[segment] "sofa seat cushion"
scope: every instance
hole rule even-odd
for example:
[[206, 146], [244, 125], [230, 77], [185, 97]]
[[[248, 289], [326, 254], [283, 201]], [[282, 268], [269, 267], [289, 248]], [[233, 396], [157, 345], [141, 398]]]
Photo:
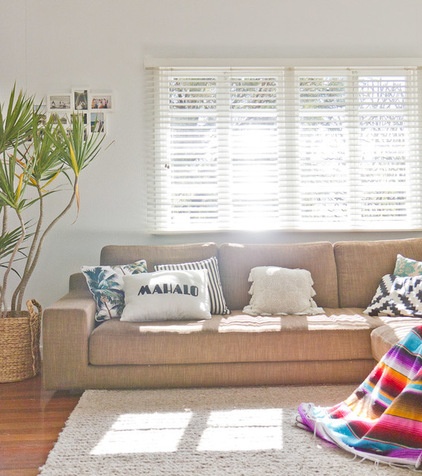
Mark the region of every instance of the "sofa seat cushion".
[[373, 330], [371, 334], [371, 343], [373, 356], [378, 362], [384, 355], [384, 354], [400, 340], [405, 337], [412, 328], [416, 326], [422, 325], [422, 318], [391, 318], [383, 317], [384, 325], [381, 326]]
[[371, 330], [383, 324], [382, 319], [362, 314], [363, 309], [325, 309], [325, 314], [310, 316], [251, 316], [235, 310], [231, 315], [213, 315], [211, 320], [143, 323], [123, 322], [117, 319], [113, 319], [102, 324], [94, 330], [90, 337], [89, 348], [89, 362], [93, 365], [140, 365], [221, 363], [238, 362], [262, 362], [372, 359], [370, 336]]

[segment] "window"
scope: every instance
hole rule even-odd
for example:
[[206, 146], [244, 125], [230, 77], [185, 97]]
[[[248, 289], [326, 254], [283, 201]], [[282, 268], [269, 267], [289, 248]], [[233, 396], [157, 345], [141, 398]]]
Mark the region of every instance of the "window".
[[414, 67], [293, 67], [287, 66], [244, 68], [151, 67], [151, 109], [152, 143], [149, 173], [149, 225], [154, 232], [259, 229], [310, 230], [388, 230], [421, 229], [421, 172], [419, 140], [418, 69]]

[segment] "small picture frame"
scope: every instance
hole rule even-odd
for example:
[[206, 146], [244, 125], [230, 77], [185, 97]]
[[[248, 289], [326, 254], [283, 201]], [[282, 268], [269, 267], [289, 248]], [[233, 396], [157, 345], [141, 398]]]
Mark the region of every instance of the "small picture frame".
[[70, 127], [70, 117], [68, 113], [60, 111], [54, 111], [50, 113], [50, 117], [53, 121], [58, 123], [59, 122], [66, 128]]
[[84, 126], [86, 127], [88, 123], [88, 112], [86, 111], [74, 110], [72, 113], [72, 117], [75, 116], [80, 116], [82, 117]]
[[92, 134], [105, 134], [106, 131], [105, 126], [105, 114], [102, 112], [91, 112], [90, 117], [90, 130]]
[[39, 115], [40, 119], [44, 125], [47, 122], [48, 118], [48, 116], [47, 107], [45, 103], [40, 103], [42, 104], [34, 104], [33, 107], [33, 111]]
[[72, 98], [70, 94], [62, 93], [64, 94], [52, 94], [47, 97], [47, 108], [49, 112], [58, 111], [70, 111], [72, 107], [72, 102], [71, 98]]
[[106, 111], [108, 112], [113, 110], [113, 99], [112, 94], [108, 94], [92, 93], [90, 97], [90, 101], [91, 101], [90, 107], [92, 111]]
[[88, 89], [81, 88], [77, 88], [72, 90], [73, 100], [73, 109], [77, 111], [87, 111], [89, 106]]

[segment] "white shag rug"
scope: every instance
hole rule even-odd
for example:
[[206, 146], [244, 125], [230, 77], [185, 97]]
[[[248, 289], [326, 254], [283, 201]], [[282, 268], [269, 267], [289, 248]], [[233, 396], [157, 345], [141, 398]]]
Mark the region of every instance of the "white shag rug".
[[254, 476], [269, 475], [298, 476], [319, 475], [352, 476], [405, 474], [410, 471], [384, 466], [375, 466], [372, 462], [354, 460], [352, 455], [321, 440], [295, 425], [296, 409], [301, 402], [312, 402], [322, 406], [331, 406], [345, 399], [356, 387], [343, 385], [339, 386], [230, 388], [208, 389], [132, 390], [88, 390], [82, 396], [40, 472], [42, 476], [103, 476], [114, 475], [183, 476], [187, 475], [204, 476]]

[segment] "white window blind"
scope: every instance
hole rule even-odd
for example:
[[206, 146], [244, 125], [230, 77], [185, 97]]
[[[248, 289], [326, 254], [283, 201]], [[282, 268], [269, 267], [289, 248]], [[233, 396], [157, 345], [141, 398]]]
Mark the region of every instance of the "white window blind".
[[418, 99], [418, 69], [414, 67], [369, 68], [331, 67], [282, 67], [230, 68], [155, 67], [150, 69], [149, 87], [151, 136], [148, 184], [148, 216], [151, 232], [256, 229], [315, 230], [397, 230], [421, 228], [420, 113]]

